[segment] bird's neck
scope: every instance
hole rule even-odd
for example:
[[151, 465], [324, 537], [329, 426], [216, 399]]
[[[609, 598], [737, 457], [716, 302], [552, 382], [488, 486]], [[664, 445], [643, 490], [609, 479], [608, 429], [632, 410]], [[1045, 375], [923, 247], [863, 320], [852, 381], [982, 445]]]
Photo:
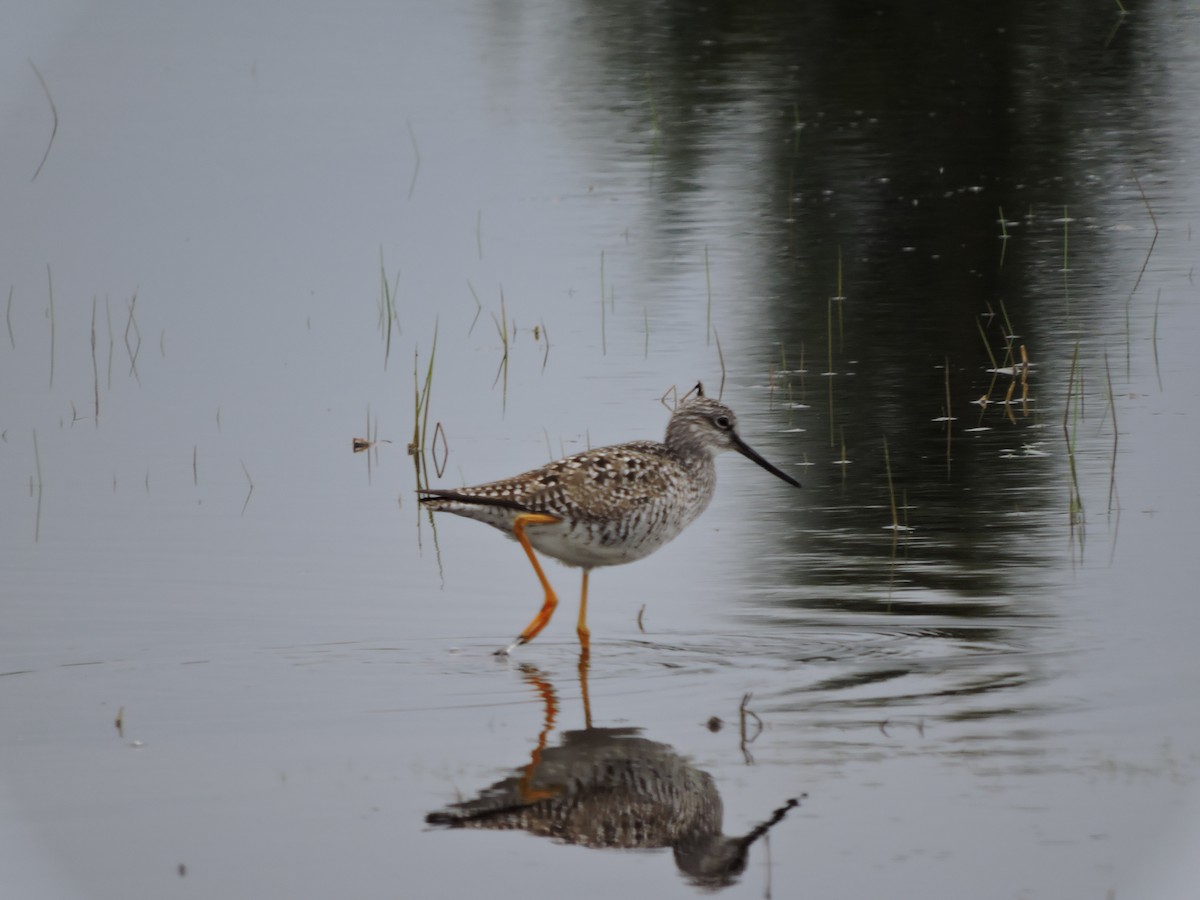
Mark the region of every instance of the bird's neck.
[[711, 465], [713, 458], [712, 449], [694, 436], [686, 424], [673, 422], [668, 427], [664, 442], [670, 453], [680, 459], [696, 465]]

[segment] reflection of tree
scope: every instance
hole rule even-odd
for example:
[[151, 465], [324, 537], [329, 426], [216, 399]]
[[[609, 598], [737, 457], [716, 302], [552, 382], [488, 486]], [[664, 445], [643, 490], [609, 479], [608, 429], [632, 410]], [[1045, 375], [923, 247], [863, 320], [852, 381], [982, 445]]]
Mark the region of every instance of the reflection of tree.
[[539, 692], [545, 705], [545, 721], [529, 763], [471, 798], [427, 814], [427, 823], [454, 828], [522, 830], [562, 842], [595, 848], [672, 848], [678, 868], [696, 884], [717, 888], [731, 884], [745, 867], [750, 847], [799, 802], [790, 798], [769, 819], [741, 837], [722, 834], [723, 804], [711, 775], [693, 766], [670, 746], [641, 737], [639, 727], [601, 728], [591, 727], [587, 688], [587, 654], [581, 656], [579, 671], [584, 700], [586, 728], [563, 732], [560, 745], [546, 747], [559, 707], [554, 688], [546, 676], [531, 667], [525, 669], [526, 680]]
[[[585, 3], [562, 86], [579, 121], [567, 123], [604, 173], [640, 155], [650, 176], [634, 250], [643, 262], [652, 305], [701, 289], [711, 260], [723, 337], [742, 383], [772, 379], [777, 399], [805, 406], [793, 422], [809, 432], [793, 452], [817, 463], [802, 514], [805, 531], [785, 574], [769, 571], [767, 584], [841, 585], [840, 600], [891, 577], [887, 481], [916, 536], [896, 587], [969, 600], [1013, 596], [1027, 574], [1034, 583], [1069, 543], [1057, 534], [1066, 522], [1062, 441], [1046, 425], [1060, 420], [1074, 341], [1106, 333], [1122, 318], [1144, 244], [1109, 286], [1114, 233], [1087, 224], [1146, 220], [1129, 166], [1152, 156], [1162, 69], [1143, 63], [1158, 24], [1154, 8], [1138, 20], [1086, 13], [1081, 3], [1028, 5], [715, 2], [710, 4], [636, 3]], [[1004, 377], [994, 386], [989, 349], [1001, 367], [1009, 334], [1034, 362], [1029, 410], [1007, 417]], [[1070, 268], [1071, 317], [1066, 321], [1064, 268]], [[890, 440], [890, 471], [885, 475], [882, 436]], [[1071, 217], [1069, 265], [1062, 217]], [[1050, 541], [1029, 538], [1034, 529], [1054, 535]], [[1103, 385], [1103, 373], [1090, 372], [1088, 384]]]

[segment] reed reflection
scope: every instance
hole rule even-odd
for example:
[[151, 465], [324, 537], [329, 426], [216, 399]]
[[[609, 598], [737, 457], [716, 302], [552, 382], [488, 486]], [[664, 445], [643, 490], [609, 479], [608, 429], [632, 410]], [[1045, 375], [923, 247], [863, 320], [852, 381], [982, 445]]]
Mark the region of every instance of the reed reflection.
[[522, 667], [524, 678], [544, 702], [544, 722], [529, 762], [472, 797], [427, 814], [426, 823], [443, 827], [525, 831], [560, 842], [595, 848], [645, 849], [670, 848], [680, 872], [697, 886], [720, 888], [733, 884], [746, 867], [750, 847], [800, 802], [790, 798], [763, 822], [742, 836], [723, 834], [723, 803], [712, 777], [689, 762], [671, 746], [644, 738], [637, 727], [604, 728], [592, 726], [588, 688], [588, 654], [582, 653], [578, 664], [586, 727], [562, 732], [559, 744], [547, 747], [560, 705], [551, 678], [533, 666]]

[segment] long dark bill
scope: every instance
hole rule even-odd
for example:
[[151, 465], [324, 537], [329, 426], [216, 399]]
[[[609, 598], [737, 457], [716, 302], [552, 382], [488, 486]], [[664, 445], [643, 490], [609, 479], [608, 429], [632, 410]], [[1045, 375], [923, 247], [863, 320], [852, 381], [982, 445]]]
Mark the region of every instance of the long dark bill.
[[796, 487], [802, 487], [799, 481], [777, 468], [756, 452], [738, 436], [732, 435], [734, 449], [770, 473]]

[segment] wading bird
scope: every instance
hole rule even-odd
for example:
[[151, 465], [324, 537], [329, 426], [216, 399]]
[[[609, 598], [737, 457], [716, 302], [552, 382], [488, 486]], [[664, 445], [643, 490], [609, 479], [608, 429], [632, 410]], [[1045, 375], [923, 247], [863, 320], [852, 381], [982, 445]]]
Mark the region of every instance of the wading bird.
[[694, 394], [684, 398], [673, 411], [663, 442], [637, 441], [594, 449], [569, 456], [512, 478], [459, 489], [421, 489], [420, 502], [429, 510], [447, 512], [484, 522], [516, 538], [526, 553], [546, 594], [540, 611], [512, 644], [496, 653], [506, 654], [535, 637], [548, 623], [558, 602], [534, 550], [583, 570], [577, 634], [586, 652], [590, 643], [586, 617], [589, 572], [594, 568], [629, 563], [645, 557], [676, 537], [705, 510], [712, 498], [716, 484], [715, 454], [733, 449], [789, 484], [800, 487], [799, 482], [764, 459], [739, 436], [733, 411], [719, 401], [706, 397], [699, 383]]

